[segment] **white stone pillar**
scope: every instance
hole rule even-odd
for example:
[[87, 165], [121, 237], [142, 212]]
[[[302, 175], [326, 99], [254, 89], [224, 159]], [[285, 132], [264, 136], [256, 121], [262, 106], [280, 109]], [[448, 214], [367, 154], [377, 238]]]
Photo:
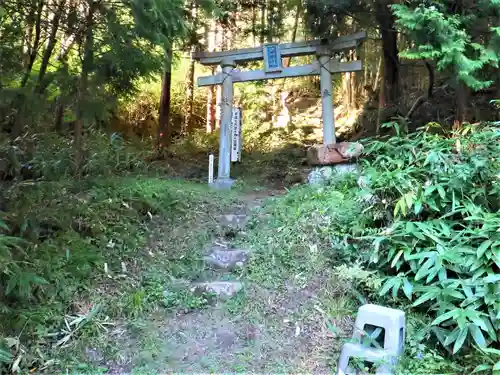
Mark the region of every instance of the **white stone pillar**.
[[319, 55], [320, 71], [320, 80], [322, 104], [322, 111], [323, 131], [324, 145], [336, 143], [335, 130], [335, 122], [333, 106], [332, 74], [330, 71], [330, 66], [331, 56], [326, 53], [326, 51], [321, 51], [317, 54]]
[[235, 65], [233, 60], [222, 61], [221, 67], [222, 65], [223, 82], [222, 87], [221, 110], [222, 113], [221, 118], [220, 141], [218, 167], [218, 177], [216, 183], [217, 187], [224, 188], [229, 188], [233, 182], [230, 177], [230, 163], [231, 141], [231, 127], [232, 117], [233, 91], [232, 72]]

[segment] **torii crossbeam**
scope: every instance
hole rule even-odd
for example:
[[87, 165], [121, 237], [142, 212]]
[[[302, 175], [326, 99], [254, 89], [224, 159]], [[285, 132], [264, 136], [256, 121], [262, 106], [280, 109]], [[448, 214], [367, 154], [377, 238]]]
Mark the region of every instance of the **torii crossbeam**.
[[[220, 65], [223, 71], [215, 75], [198, 78], [198, 86], [223, 85], [221, 107], [222, 115], [219, 151], [217, 187], [221, 188], [230, 187], [233, 181], [230, 177], [230, 148], [231, 138], [230, 129], [232, 117], [233, 84], [239, 82], [306, 76], [320, 75], [322, 106], [323, 134], [324, 144], [336, 143], [332, 95], [332, 73], [362, 71], [362, 61], [340, 62], [334, 59], [335, 53], [357, 49], [366, 37], [366, 32], [359, 32], [354, 34], [340, 37], [329, 43], [318, 40], [283, 44], [267, 44], [260, 47], [218, 52], [197, 52], [193, 54], [193, 59], [206, 66]], [[290, 67], [282, 67], [282, 57], [306, 56], [307, 55], [317, 55], [317, 61], [306, 65]], [[236, 64], [264, 59], [265, 70], [245, 71], [235, 70]]]

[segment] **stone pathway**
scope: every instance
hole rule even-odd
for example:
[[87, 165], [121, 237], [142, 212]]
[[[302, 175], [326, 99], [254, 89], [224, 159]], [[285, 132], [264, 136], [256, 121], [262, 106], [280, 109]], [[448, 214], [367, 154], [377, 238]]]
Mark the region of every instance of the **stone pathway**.
[[253, 272], [252, 255], [258, 259], [259, 253], [252, 254], [252, 250], [235, 246], [250, 223], [251, 210], [262, 205], [263, 200], [279, 193], [257, 192], [245, 196], [243, 203], [235, 206], [228, 212], [217, 217], [218, 235], [198, 257], [203, 263], [198, 274], [189, 280], [183, 280], [179, 288], [205, 298], [208, 304], [166, 313], [160, 309], [150, 314], [147, 319], [141, 320], [140, 334], [135, 338], [140, 344], [134, 343], [134, 338], [129, 338], [123, 351], [123, 362], [134, 367], [128, 367], [127, 372], [112, 371], [107, 374], [131, 374], [133, 369], [143, 366], [152, 372], [138, 372], [138, 374], [153, 375], [168, 373], [287, 373], [297, 371], [318, 374], [331, 374], [331, 353], [339, 351], [325, 322], [319, 299], [324, 290], [328, 288], [326, 275], [319, 273], [301, 286], [286, 282], [274, 288], [261, 286], [246, 280], [243, 275]]
[[209, 248], [203, 259], [207, 268], [216, 272], [214, 274], [215, 278], [201, 283], [196, 283], [193, 288], [214, 294], [222, 300], [226, 300], [232, 297], [243, 289], [243, 282], [235, 280], [231, 281], [225, 280], [220, 280], [216, 277], [224, 275], [216, 271], [229, 272], [236, 271], [243, 268], [248, 262], [250, 258], [250, 252], [244, 249], [234, 248], [225, 238], [235, 238], [240, 232], [244, 230], [249, 220], [248, 214], [240, 212], [250, 209], [247, 207], [237, 207], [236, 209], [239, 213], [231, 213], [222, 215], [217, 218], [223, 238], [216, 239]]

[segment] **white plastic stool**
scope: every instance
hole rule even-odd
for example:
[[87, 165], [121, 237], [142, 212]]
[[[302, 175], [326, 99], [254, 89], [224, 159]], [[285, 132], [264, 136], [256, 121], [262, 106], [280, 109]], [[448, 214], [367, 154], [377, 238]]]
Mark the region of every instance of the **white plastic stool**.
[[[393, 368], [399, 357], [403, 353], [405, 333], [405, 315], [403, 311], [371, 304], [368, 304], [361, 307], [358, 311], [351, 342], [344, 345], [342, 349], [339, 361], [337, 375], [357, 374], [358, 373], [349, 366], [349, 358], [354, 357], [367, 362], [373, 363], [377, 370], [376, 374], [394, 374]], [[384, 339], [378, 348], [363, 345], [364, 339], [370, 335], [369, 329], [382, 329], [384, 334]], [[373, 337], [371, 340], [376, 341]]]
[[404, 345], [405, 333], [405, 313], [400, 310], [385, 307], [371, 304], [367, 304], [359, 308], [354, 327], [353, 338], [355, 342], [361, 342], [367, 331], [367, 325], [384, 329], [384, 340], [382, 349], [391, 354], [398, 356], [402, 354]]

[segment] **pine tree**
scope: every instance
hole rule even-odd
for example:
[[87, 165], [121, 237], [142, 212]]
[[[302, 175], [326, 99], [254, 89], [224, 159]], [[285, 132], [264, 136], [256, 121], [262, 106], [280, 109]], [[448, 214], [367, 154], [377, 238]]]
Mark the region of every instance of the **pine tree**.
[[500, 34], [500, 29], [481, 22], [497, 14], [500, 10], [500, 2], [496, 0], [484, 0], [484, 1], [464, 3], [461, 9], [457, 8], [456, 2], [432, 2], [432, 6], [428, 1], [415, 1], [410, 5], [396, 4], [392, 8], [397, 18], [396, 23], [402, 31], [409, 34], [413, 41], [413, 47], [400, 55], [412, 59], [423, 59], [435, 61], [438, 70], [447, 70], [452, 72], [457, 81], [462, 82], [473, 90], [477, 90], [488, 87], [494, 82], [493, 78], [484, 74], [487, 67], [498, 67], [500, 52], [499, 46]]

